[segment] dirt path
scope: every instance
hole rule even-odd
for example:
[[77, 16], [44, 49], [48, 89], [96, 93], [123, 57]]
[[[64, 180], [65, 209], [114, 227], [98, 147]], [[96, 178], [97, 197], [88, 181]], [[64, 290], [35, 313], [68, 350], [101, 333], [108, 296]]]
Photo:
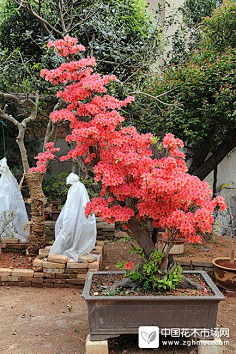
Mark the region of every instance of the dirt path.
[[[88, 331], [87, 311], [85, 303], [81, 296], [81, 291], [73, 289], [46, 289], [6, 287], [0, 287], [0, 354], [85, 354], [85, 342]], [[154, 353], [163, 354], [197, 354], [196, 347], [167, 347], [154, 350], [142, 350], [138, 348], [136, 335], [127, 335], [110, 341], [110, 354], [150, 354]], [[218, 326], [226, 327], [230, 327], [230, 346], [225, 347], [225, 354], [236, 354], [236, 298], [227, 298], [226, 301], [221, 303], [219, 307]]]
[[87, 312], [86, 305], [81, 296], [81, 291], [74, 289], [48, 289], [5, 287], [0, 287], [0, 353], [25, 354], [85, 354], [85, 341], [88, 331]]
[[[88, 331], [87, 311], [86, 304], [81, 296], [81, 290], [69, 288], [70, 289], [47, 289], [8, 287], [0, 287], [0, 354], [85, 354], [85, 342]], [[128, 335], [110, 341], [110, 354], [197, 354], [196, 347], [185, 348], [181, 347], [168, 347], [150, 350], [142, 350], [138, 348], [137, 341], [137, 337], [133, 335]], [[226, 301], [220, 302], [217, 327], [230, 328], [230, 345], [224, 348], [224, 354], [236, 354], [236, 297], [234, 298], [226, 298]], [[106, 245], [104, 261], [104, 269], [116, 269], [113, 265], [125, 259], [130, 261], [130, 246], [124, 242], [121, 241], [112, 243]]]

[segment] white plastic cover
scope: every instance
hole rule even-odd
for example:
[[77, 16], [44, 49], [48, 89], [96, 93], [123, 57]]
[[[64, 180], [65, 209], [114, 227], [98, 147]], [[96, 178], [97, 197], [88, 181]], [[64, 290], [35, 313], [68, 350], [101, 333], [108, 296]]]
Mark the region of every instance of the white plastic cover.
[[0, 214], [5, 211], [10, 211], [14, 212], [15, 216], [13, 223], [15, 227], [15, 237], [18, 238], [22, 242], [27, 242], [28, 237], [29, 233], [29, 228], [26, 229], [26, 226], [29, 221], [26, 210], [24, 201], [20, 190], [19, 190], [17, 182], [15, 178], [8, 167], [6, 158], [3, 158], [0, 162], [0, 176], [1, 174], [0, 181]]
[[89, 254], [94, 247], [96, 242], [96, 222], [95, 215], [91, 215], [86, 218], [85, 215], [85, 208], [88, 201], [89, 203], [89, 197], [86, 188], [79, 180], [79, 176], [71, 172], [67, 178], [66, 183], [71, 185], [67, 195], [67, 200], [57, 220], [55, 227], [55, 241], [49, 252], [51, 254], [59, 254], [68, 256], [69, 261], [78, 261], [79, 256], [85, 254]]
[[[218, 234], [223, 235], [230, 235], [231, 226], [230, 225], [230, 212], [231, 212], [233, 219], [236, 214], [236, 185], [232, 182], [228, 182], [230, 183], [222, 187], [219, 194], [224, 197], [226, 203], [228, 208], [227, 208], [226, 212], [220, 212], [217, 221], [219, 221], [218, 226], [218, 231], [217, 229]], [[234, 218], [233, 225], [234, 223], [234, 228], [236, 228], [236, 221]], [[229, 209], [230, 207], [230, 211], [229, 213]]]

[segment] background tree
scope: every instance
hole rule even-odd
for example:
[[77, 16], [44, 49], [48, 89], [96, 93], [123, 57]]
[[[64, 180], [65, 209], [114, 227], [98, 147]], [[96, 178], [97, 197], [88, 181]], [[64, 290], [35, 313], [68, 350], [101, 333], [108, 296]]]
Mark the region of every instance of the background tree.
[[[47, 117], [49, 111], [60, 107], [61, 102], [54, 95], [56, 91], [40, 79], [39, 74], [41, 67], [46, 65], [50, 68], [57, 67], [62, 61], [53, 51], [47, 52], [44, 44], [49, 39], [60, 38], [69, 33], [76, 33], [80, 41], [88, 46], [87, 54], [92, 56], [95, 52], [99, 56], [98, 69], [102, 72], [111, 71], [117, 74], [119, 78], [126, 81], [131, 80], [138, 72], [147, 70], [157, 51], [158, 32], [154, 21], [147, 9], [145, 2], [141, 0], [118, 1], [110, 0], [100, 0], [93, 3], [89, 1], [37, 1], [16, 0], [4, 2], [1, 7], [0, 33], [1, 53], [1, 63], [0, 88], [1, 106], [0, 117], [13, 124], [18, 128], [14, 131], [20, 150], [24, 173], [30, 190], [32, 214], [29, 253], [37, 253], [38, 248], [42, 246], [44, 241], [44, 230], [43, 207], [44, 199], [42, 191], [42, 183], [43, 173], [34, 174], [29, 177], [28, 173], [30, 164], [26, 150], [26, 126], [30, 136], [33, 131], [34, 138], [36, 124], [45, 133], [44, 146], [49, 142], [55, 142], [59, 123], [48, 120], [48, 125], [43, 124], [42, 118]], [[26, 109], [34, 103], [34, 119]], [[11, 152], [15, 155], [14, 146]], [[33, 120], [35, 125], [30, 127]]]
[[165, 19], [165, 25], [166, 31], [174, 27], [174, 31], [172, 30], [169, 32], [171, 33], [166, 39], [167, 49], [164, 48], [164, 52], [165, 64], [176, 64], [184, 61], [191, 57], [193, 51], [197, 48], [199, 48], [199, 43], [201, 38], [200, 29], [200, 24], [203, 18], [207, 16], [211, 16], [214, 9], [222, 2], [217, 0], [185, 0], [183, 5], [171, 12], [169, 16]]
[[[169, 131], [180, 137], [185, 143], [190, 164], [189, 171], [203, 180], [236, 146], [236, 116], [235, 112], [236, 104], [235, 95], [236, 89], [235, 66], [235, 36], [231, 36], [231, 32], [235, 32], [236, 20], [236, 3], [232, 1], [227, 1], [215, 10], [212, 16], [203, 20], [201, 24], [202, 37], [200, 43], [201, 48], [196, 50], [190, 59], [183, 63], [167, 66], [163, 72], [163, 76], [151, 79], [144, 90], [145, 95], [136, 103], [143, 108], [140, 112], [140, 120], [137, 119], [136, 124], [142, 132], [149, 131], [151, 125], [156, 134]], [[156, 97], [161, 94], [164, 104], [158, 102]], [[214, 40], [217, 32], [217, 41]]]
[[[142, 0], [99, 0], [92, 3], [88, 1], [63, 1], [57, 0], [48, 2], [42, 1], [6, 1], [1, 5], [0, 30], [1, 55], [0, 66], [1, 71], [0, 80], [0, 91], [11, 93], [33, 93], [38, 90], [41, 97], [40, 102], [44, 102], [48, 96], [47, 104], [40, 103], [38, 111], [41, 118], [40, 122], [29, 126], [26, 133], [26, 145], [30, 144], [30, 137], [36, 129], [42, 130], [42, 126], [46, 127], [48, 113], [57, 102], [53, 96], [55, 91], [39, 78], [39, 73], [42, 67], [46, 66], [52, 68], [60, 65], [61, 61], [52, 51], [48, 53], [45, 49], [45, 42], [51, 39], [60, 38], [67, 33], [72, 34], [79, 38], [79, 42], [86, 46], [88, 55], [96, 55], [98, 71], [103, 73], [112, 72], [122, 81], [133, 81], [140, 72], [148, 70], [150, 63], [155, 60], [159, 47], [159, 30], [154, 19], [147, 9], [146, 3]], [[17, 137], [17, 131], [6, 130], [7, 140], [12, 141], [8, 146], [8, 160], [14, 162], [14, 166], [17, 166], [16, 149], [13, 136]], [[47, 138], [44, 142], [55, 141], [57, 130], [57, 124], [52, 124], [50, 120], [47, 130]], [[10, 111], [16, 116], [20, 113], [15, 105], [11, 105], [8, 101]], [[116, 85], [110, 90], [117, 91], [121, 97], [124, 88], [120, 85]], [[35, 145], [31, 143], [29, 151], [35, 152]]]

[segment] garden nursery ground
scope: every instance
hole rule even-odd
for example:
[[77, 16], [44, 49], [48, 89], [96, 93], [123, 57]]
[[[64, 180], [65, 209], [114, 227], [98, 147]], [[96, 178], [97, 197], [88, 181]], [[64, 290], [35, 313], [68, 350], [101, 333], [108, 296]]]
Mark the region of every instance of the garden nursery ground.
[[[57, 289], [5, 287], [0, 287], [0, 353], [33, 354], [85, 354], [85, 342], [88, 332], [87, 306], [81, 296], [82, 291], [79, 289], [67, 288], [69, 289]], [[150, 354], [154, 353], [163, 354], [197, 354], [197, 347], [162, 347], [158, 349], [146, 350], [139, 349], [136, 335], [129, 335], [113, 339], [109, 341], [109, 350], [110, 354]], [[229, 346], [224, 348], [224, 354], [234, 354], [236, 351], [236, 297], [226, 297], [225, 301], [220, 303], [218, 317], [218, 327], [230, 328], [230, 333]], [[130, 250], [129, 239], [120, 239], [120, 240], [108, 242], [105, 246], [105, 254], [103, 266], [104, 269], [114, 269], [113, 265], [125, 259], [130, 260]], [[226, 246], [220, 246], [221, 252], [223, 248], [227, 253], [227, 240], [225, 237]], [[216, 256], [215, 251], [206, 251], [207, 254], [212, 253]], [[187, 254], [194, 252], [187, 247]], [[199, 252], [198, 247], [194, 246], [195, 253]], [[210, 248], [211, 244], [200, 247]], [[214, 244], [214, 248], [218, 249], [218, 245]]]

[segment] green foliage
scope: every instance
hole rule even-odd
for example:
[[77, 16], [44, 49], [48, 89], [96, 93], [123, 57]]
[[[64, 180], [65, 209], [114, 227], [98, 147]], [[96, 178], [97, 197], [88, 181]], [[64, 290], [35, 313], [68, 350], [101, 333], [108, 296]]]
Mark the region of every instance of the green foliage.
[[164, 256], [160, 250], [155, 249], [149, 258], [146, 257], [142, 248], [131, 245], [131, 254], [135, 253], [141, 258], [142, 262], [134, 267], [134, 270], [128, 270], [126, 267], [126, 262], [124, 261], [116, 265], [121, 269], [125, 269], [126, 271], [126, 275], [134, 282], [138, 284], [138, 286], [146, 290], [163, 291], [171, 289], [175, 289], [178, 284], [182, 279], [182, 269], [179, 265], [171, 272], [165, 275], [160, 269], [160, 264]]
[[219, 2], [220, 1], [214, 0], [185, 0], [182, 10], [184, 23], [190, 28], [197, 25], [201, 22], [204, 17], [209, 16], [211, 15], [213, 11], [217, 6]]
[[[120, 80], [135, 80], [139, 73], [147, 70], [151, 62], [155, 60], [158, 50], [159, 36], [155, 21], [148, 11], [144, 0], [98, 0], [94, 2], [86, 0], [77, 3], [73, 15], [72, 29], [69, 35], [77, 37], [79, 42], [87, 47], [86, 55], [94, 55], [97, 60], [97, 71], [101, 73], [115, 73]], [[5, 0], [0, 3], [0, 91], [19, 93], [25, 92], [34, 94], [38, 90], [41, 97], [38, 109], [39, 113], [47, 117], [48, 113], [56, 103], [54, 98], [55, 88], [40, 78], [39, 73], [44, 66], [50, 69], [58, 66], [62, 59], [58, 58], [54, 51], [47, 51], [47, 41], [55, 39], [60, 39], [61, 35], [53, 33], [49, 34], [42, 23], [35, 18], [25, 9], [16, 5], [15, 1]], [[17, 175], [21, 167], [21, 160], [15, 140], [17, 136], [17, 129], [9, 123], [6, 130], [7, 144], [7, 156], [10, 166], [15, 166]], [[42, 1], [38, 2], [31, 2], [33, 9], [38, 12], [36, 3], [40, 4], [40, 15], [60, 31], [62, 30], [58, 13], [57, 2], [53, 1]], [[1, 99], [0, 107], [4, 107], [7, 102], [8, 106], [8, 112], [21, 121], [26, 112], [25, 107], [20, 113], [14, 105]], [[29, 129], [32, 127], [31, 133], [35, 134], [35, 126], [37, 122], [41, 132], [48, 118], [30, 124]], [[66, 9], [65, 16], [68, 25], [69, 18], [67, 18], [71, 13], [71, 0], [62, 1]], [[123, 85], [113, 85], [112, 90], [120, 97], [124, 96]], [[26, 144], [30, 147], [29, 151], [35, 156], [35, 145], [30, 144], [32, 134], [26, 137]], [[45, 105], [43, 97], [48, 97], [49, 104]], [[2, 143], [0, 145], [0, 154], [3, 155]], [[95, 192], [91, 188], [91, 196]], [[90, 18], [90, 13], [95, 13]]]
[[[49, 176], [43, 180], [43, 191], [49, 202], [54, 200], [58, 201], [62, 204], [65, 202], [68, 191], [70, 187], [71, 186], [66, 184], [66, 178], [68, 177], [69, 173], [70, 172], [61, 172], [61, 173], [57, 175], [53, 174]], [[80, 175], [80, 180], [85, 186], [89, 195], [90, 199], [91, 199], [98, 196], [99, 194], [100, 188], [98, 184], [96, 183], [92, 177], [90, 177], [86, 179], [81, 176]]]
[[153, 99], [143, 96], [136, 97], [137, 111], [133, 113], [139, 117], [134, 122], [141, 132], [148, 132], [152, 127], [152, 133], [157, 134], [171, 132], [183, 140], [187, 149], [188, 158], [199, 158], [207, 148], [205, 159], [209, 153], [214, 153], [224, 142], [227, 143], [230, 135], [236, 128], [236, 116], [235, 112], [236, 104], [236, 95], [235, 97], [236, 83], [235, 66], [236, 56], [235, 49], [229, 49], [224, 53], [219, 53], [207, 50], [197, 51], [190, 60], [183, 64], [167, 67], [161, 78], [155, 78], [146, 83], [145, 92], [156, 97], [161, 94], [164, 104], [158, 103]]
[[200, 24], [203, 18], [207, 16], [211, 16], [213, 11], [218, 5], [220, 1], [214, 0], [185, 0], [183, 5], [169, 15], [169, 17], [165, 20], [167, 29], [171, 26], [175, 25], [174, 26], [175, 29], [173, 34], [167, 39], [167, 43], [169, 42], [171, 49], [168, 48], [166, 52], [166, 58], [165, 62], [169, 64], [176, 64], [184, 61], [191, 57], [193, 50], [199, 47], [199, 42], [201, 38], [200, 31]]
[[202, 36], [201, 45], [204, 48], [221, 52], [225, 51], [229, 47], [235, 48], [236, 44], [236, 2], [234, 1], [225, 0], [221, 6], [220, 6], [214, 11], [212, 16], [204, 18], [201, 25], [201, 32]]
[[52, 201], [54, 200], [62, 202], [65, 201], [66, 197], [68, 191], [70, 186], [66, 184], [66, 179], [69, 174], [69, 172], [63, 172], [58, 175], [53, 175], [55, 174], [50, 175], [48, 179], [44, 179], [43, 182], [43, 189], [44, 193], [48, 200], [48, 201]]
[[101, 189], [100, 185], [96, 182], [95, 183], [94, 178], [90, 177], [89, 178], [85, 178], [82, 176], [80, 176], [80, 180], [85, 186], [87, 190], [90, 200], [95, 197], [98, 197], [100, 194]]
[[[118, 76], [120, 80], [126, 79], [133, 74], [133, 70], [139, 68], [147, 68], [149, 61], [154, 61], [157, 51], [158, 33], [155, 21], [147, 8], [147, 4], [142, 0], [100, 0], [92, 3], [86, 0], [74, 7], [73, 20], [73, 25], [69, 34], [77, 38], [80, 43], [86, 46], [88, 55], [93, 55], [97, 58], [98, 66], [98, 71], [106, 74], [113, 72]], [[58, 66], [58, 60], [53, 54], [48, 57], [45, 50], [46, 44], [50, 39], [57, 39], [62, 36], [57, 34], [57, 38], [55, 38], [55, 32], [49, 35], [41, 22], [36, 19], [23, 8], [19, 9], [14, 2], [6, 1], [5, 6], [1, 9], [0, 32], [0, 41], [2, 50], [6, 50], [6, 56], [13, 52], [20, 52], [24, 59], [25, 65], [32, 75], [38, 73], [42, 67], [54, 67]], [[44, 1], [40, 9], [40, 14], [51, 24], [61, 31], [59, 16], [55, 2]], [[71, 9], [70, 1], [64, 1], [64, 6], [68, 13]], [[32, 5], [35, 11], [39, 11], [33, 4]], [[70, 19], [65, 17], [67, 24]], [[80, 21], [84, 23], [79, 26]], [[17, 63], [21, 62], [20, 57]], [[94, 16], [89, 16], [92, 12]]]

